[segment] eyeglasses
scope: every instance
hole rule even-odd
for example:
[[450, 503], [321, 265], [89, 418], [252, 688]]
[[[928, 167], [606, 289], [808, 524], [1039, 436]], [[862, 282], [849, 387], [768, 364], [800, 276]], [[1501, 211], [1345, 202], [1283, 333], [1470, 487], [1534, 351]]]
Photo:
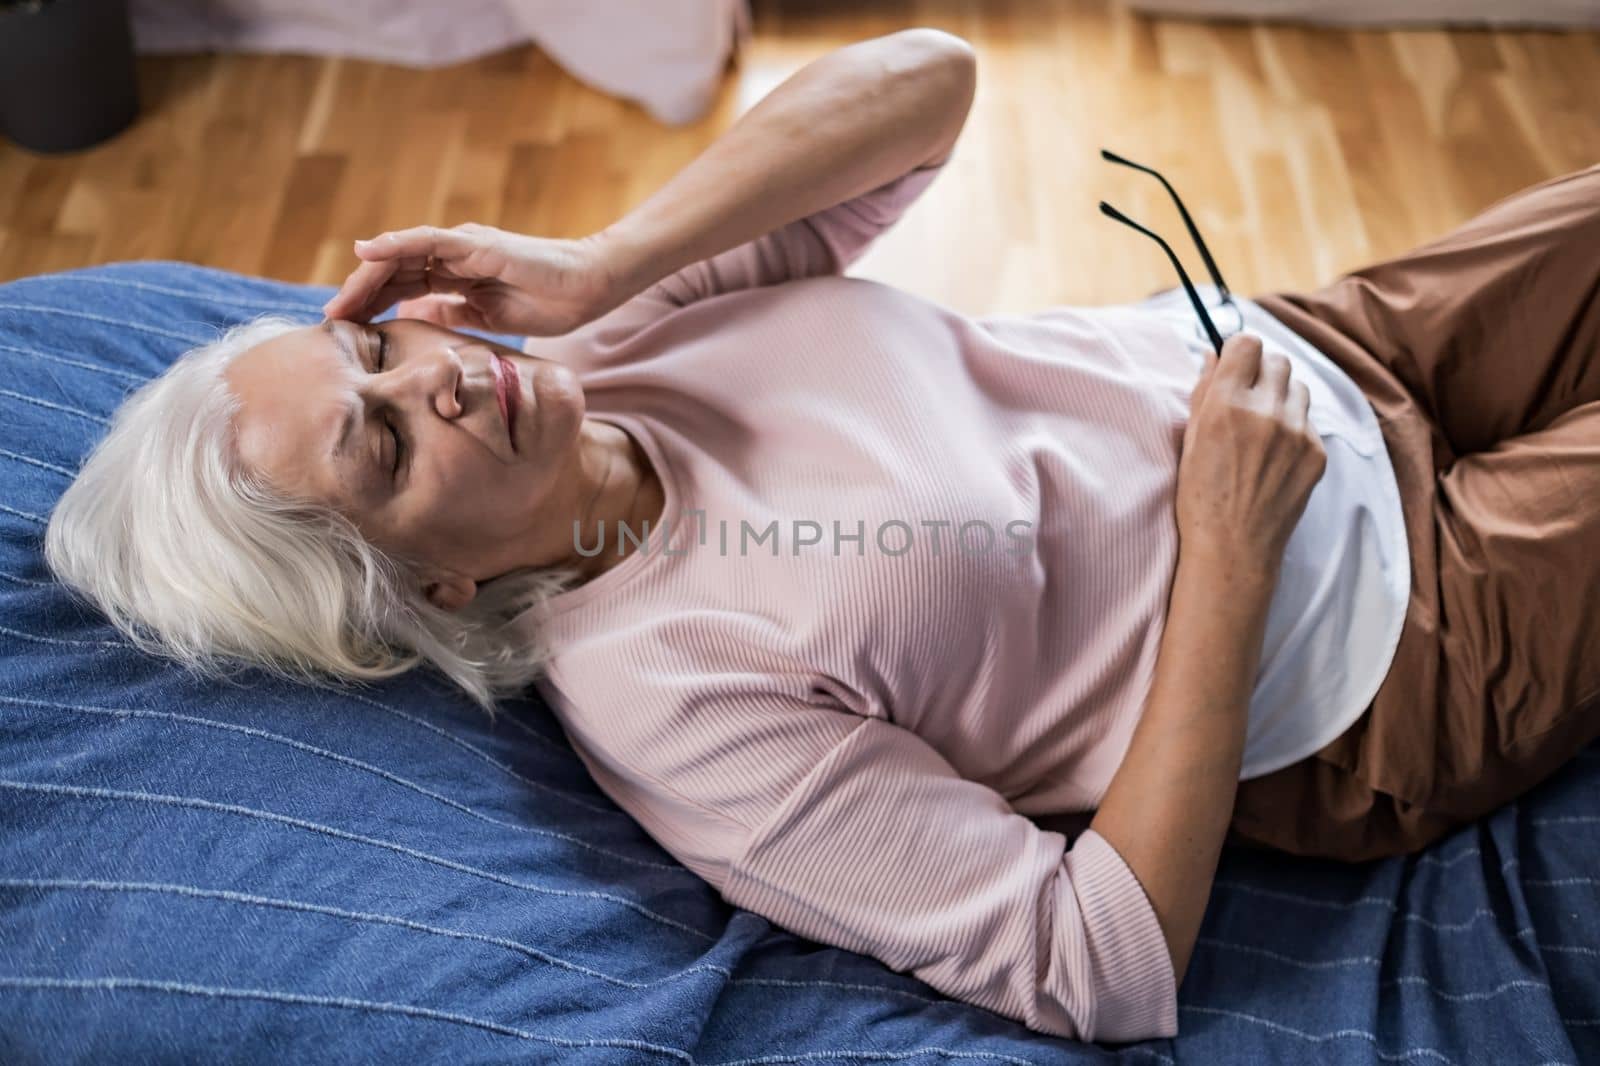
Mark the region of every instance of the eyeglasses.
[[[1200, 254], [1224, 305], [1233, 306], [1234, 299], [1197, 227], [1178, 194], [1164, 176], [1154, 169], [1132, 161], [1102, 148], [1100, 155], [1108, 161], [1136, 169], [1156, 177], [1170, 194]], [[1223, 339], [1180, 261], [1168, 243], [1156, 233], [1131, 219], [1102, 200], [1098, 206], [1102, 213], [1141, 232], [1158, 243], [1171, 261], [1215, 351], [1219, 354], [1223, 345]]]

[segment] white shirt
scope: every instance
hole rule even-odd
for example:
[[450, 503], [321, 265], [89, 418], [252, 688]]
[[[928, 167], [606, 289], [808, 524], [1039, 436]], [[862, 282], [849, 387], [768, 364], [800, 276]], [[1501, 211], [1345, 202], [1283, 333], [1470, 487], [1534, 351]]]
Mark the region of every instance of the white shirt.
[[[1267, 620], [1261, 661], [1251, 702], [1240, 780], [1267, 774], [1308, 756], [1336, 738], [1366, 710], [1389, 670], [1407, 611], [1410, 577], [1409, 551], [1396, 478], [1374, 411], [1359, 388], [1327, 357], [1251, 300], [1235, 295], [1233, 309], [1220, 302], [1214, 285], [1196, 286], [1223, 338], [1244, 330], [1261, 338], [1265, 352], [1279, 352], [1290, 358], [1292, 378], [1304, 382], [1310, 393], [1309, 420], [1321, 436], [1327, 455], [1326, 469], [1288, 543]], [[1184, 290], [1180, 286], [1136, 304], [1170, 319], [1174, 332], [1199, 362], [1212, 348]]]

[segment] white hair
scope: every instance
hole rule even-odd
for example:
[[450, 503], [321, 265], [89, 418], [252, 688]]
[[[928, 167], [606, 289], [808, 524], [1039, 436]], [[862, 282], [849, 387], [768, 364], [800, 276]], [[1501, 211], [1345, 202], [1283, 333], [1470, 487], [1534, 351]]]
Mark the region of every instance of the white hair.
[[52, 512], [45, 535], [45, 560], [57, 579], [101, 610], [139, 649], [173, 658], [206, 677], [225, 677], [229, 663], [261, 667], [289, 679], [315, 684], [388, 678], [427, 661], [492, 715], [498, 698], [517, 694], [541, 672], [546, 650], [527, 622], [536, 607], [578, 576], [565, 568], [526, 568], [484, 582], [471, 604], [456, 613], [434, 606], [424, 595], [415, 568], [367, 542], [350, 520], [325, 503], [280, 494], [240, 460], [231, 417], [240, 404], [221, 375], [228, 363], [257, 344], [306, 324], [281, 316], [264, 316], [227, 330], [218, 340], [184, 353], [166, 371], [128, 396]]

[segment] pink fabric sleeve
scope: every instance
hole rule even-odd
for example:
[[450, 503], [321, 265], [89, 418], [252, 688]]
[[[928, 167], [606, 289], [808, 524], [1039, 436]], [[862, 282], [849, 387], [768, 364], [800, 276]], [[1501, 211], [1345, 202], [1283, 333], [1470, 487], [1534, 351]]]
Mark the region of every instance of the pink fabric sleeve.
[[678, 308], [711, 295], [822, 274], [840, 273], [867, 251], [875, 237], [891, 226], [943, 168], [943, 162], [916, 168], [879, 187], [707, 259], [693, 263], [652, 284], [601, 317], [560, 338], [529, 337], [522, 343], [523, 352], [554, 358], [579, 368], [588, 366], [597, 349], [612, 346]]
[[[726, 899], [805, 937], [872, 956], [954, 998], [995, 1011], [1039, 1032], [1084, 1040], [1128, 1041], [1177, 1035], [1176, 981], [1167, 946], [1148, 897], [1123, 859], [1099, 833], [1087, 829], [1068, 850], [1063, 834], [1041, 829], [987, 786], [962, 778], [936, 750], [911, 732], [882, 720], [862, 718], [804, 777], [733, 858], [722, 893]], [[799, 713], [830, 714], [812, 707]]]
[[650, 287], [678, 306], [720, 293], [843, 271], [869, 248], [874, 239], [891, 226], [929, 185], [945, 164], [941, 163], [917, 167], [888, 182], [851, 199], [792, 222], [758, 238], [684, 267]]
[[578, 654], [563, 654], [543, 690], [557, 705], [601, 707], [603, 714], [567, 714], [569, 736], [602, 787], [672, 855], [714, 886], [724, 899], [801, 936], [876, 958], [951, 997], [996, 1012], [1039, 1032], [1075, 1039], [1119, 1041], [1173, 1036], [1177, 1033], [1176, 983], [1170, 955], [1152, 906], [1132, 871], [1105, 839], [1089, 829], [1067, 850], [1066, 837], [1019, 814], [991, 787], [965, 779], [928, 742], [901, 726], [841, 709], [802, 672], [760, 673], [718, 654], [722, 645], [698, 641], [698, 670], [676, 653], [638, 657], [616, 647], [616, 634], [599, 634]]

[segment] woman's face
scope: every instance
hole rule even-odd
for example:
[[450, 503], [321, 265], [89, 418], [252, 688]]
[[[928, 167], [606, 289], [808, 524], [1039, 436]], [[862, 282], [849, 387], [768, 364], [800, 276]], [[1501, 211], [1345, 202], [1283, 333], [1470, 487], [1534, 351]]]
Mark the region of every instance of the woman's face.
[[[458, 607], [472, 596], [471, 584], [538, 562], [533, 557], [567, 521], [551, 511], [568, 505], [560, 492], [572, 478], [586, 405], [581, 387], [569, 367], [419, 320], [401, 319], [373, 324], [333, 321], [288, 332], [252, 348], [231, 362], [224, 376], [241, 403], [233, 421], [243, 462], [281, 490], [330, 504], [353, 521], [372, 544], [420, 564], [424, 581], [442, 581], [443, 592], [430, 586], [430, 597], [443, 606]], [[515, 372], [521, 395], [511, 434], [497, 395], [494, 356], [505, 360]]]

